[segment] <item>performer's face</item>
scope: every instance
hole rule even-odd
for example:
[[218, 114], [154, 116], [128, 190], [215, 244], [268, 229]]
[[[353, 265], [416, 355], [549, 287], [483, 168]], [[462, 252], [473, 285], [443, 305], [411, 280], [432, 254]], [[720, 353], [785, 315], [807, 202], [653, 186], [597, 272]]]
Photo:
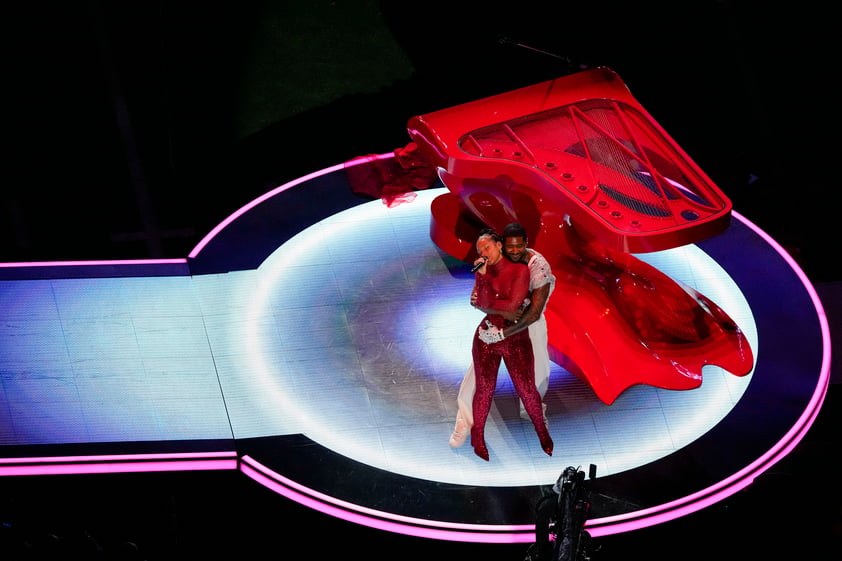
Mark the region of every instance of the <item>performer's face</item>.
[[497, 242], [490, 238], [483, 237], [477, 241], [476, 247], [478, 255], [487, 259], [489, 264], [496, 264], [502, 257], [502, 246], [501, 242]]
[[524, 262], [528, 259], [526, 250], [527, 246], [526, 239], [520, 235], [516, 237], [506, 237], [504, 240], [503, 250], [507, 258], [514, 262]]

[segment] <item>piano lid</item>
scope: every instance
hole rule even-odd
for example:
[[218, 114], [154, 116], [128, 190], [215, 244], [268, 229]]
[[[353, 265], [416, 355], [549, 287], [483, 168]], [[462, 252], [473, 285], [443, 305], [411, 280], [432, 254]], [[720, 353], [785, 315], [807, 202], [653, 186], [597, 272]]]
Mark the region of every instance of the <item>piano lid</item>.
[[408, 128], [411, 138], [442, 172], [447, 187], [458, 196], [464, 185], [480, 182], [493, 193], [497, 181], [503, 189], [524, 191], [555, 214], [564, 213], [582, 233], [615, 248], [630, 252], [656, 251], [699, 241], [720, 233], [729, 225], [731, 202], [630, 93], [623, 81], [610, 69], [598, 68], [409, 119]]

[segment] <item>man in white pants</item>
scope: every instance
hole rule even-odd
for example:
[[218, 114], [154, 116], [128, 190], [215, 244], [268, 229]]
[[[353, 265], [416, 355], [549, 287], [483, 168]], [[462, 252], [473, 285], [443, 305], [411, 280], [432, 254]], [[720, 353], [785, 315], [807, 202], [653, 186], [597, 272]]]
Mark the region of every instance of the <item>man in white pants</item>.
[[[524, 329], [528, 329], [533, 348], [535, 364], [535, 382], [542, 399], [547, 391], [550, 368], [547, 329], [544, 310], [555, 285], [555, 278], [547, 261], [541, 254], [527, 247], [528, 239], [525, 229], [519, 223], [510, 223], [503, 231], [503, 250], [506, 257], [514, 262], [521, 262], [527, 264], [530, 270], [530, 298], [527, 306], [517, 317], [509, 318], [516, 323], [502, 330], [495, 328], [480, 331], [480, 337], [487, 343], [497, 342]], [[449, 442], [450, 446], [455, 448], [463, 445], [473, 425], [473, 398], [475, 391], [475, 374], [472, 362], [463, 380], [457, 398], [458, 412], [455, 426]], [[528, 418], [521, 402], [520, 413], [521, 417]], [[473, 294], [471, 304], [475, 305]]]

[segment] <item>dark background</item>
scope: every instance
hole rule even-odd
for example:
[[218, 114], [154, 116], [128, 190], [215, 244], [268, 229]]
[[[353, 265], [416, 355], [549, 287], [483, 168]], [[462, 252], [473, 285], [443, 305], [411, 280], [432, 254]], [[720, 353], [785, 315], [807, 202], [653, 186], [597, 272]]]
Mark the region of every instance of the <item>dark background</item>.
[[[92, 0], [19, 4], [4, 9], [6, 142], [0, 204], [0, 261], [183, 257], [217, 224], [241, 206], [288, 180], [365, 154], [388, 152], [409, 142], [405, 126], [410, 117], [600, 65], [617, 70], [637, 99], [734, 202], [734, 209], [772, 235], [794, 255], [815, 284], [835, 287], [840, 280], [834, 223], [839, 219], [834, 147], [838, 110], [832, 10], [825, 3], [697, 0], [678, 2], [424, 2], [311, 0], [234, 2]], [[349, 555], [373, 559], [416, 557], [522, 559], [526, 546], [427, 542], [349, 525], [303, 508], [232, 473], [57, 478], [3, 481], [3, 535], [43, 547], [88, 547], [93, 540], [113, 558], [126, 540], [137, 544], [146, 559], [189, 559], [214, 554], [237, 556], [267, 551], [274, 557], [334, 558]], [[840, 514], [838, 484], [818, 482], [837, 445], [838, 408], [826, 407], [804, 444], [769, 474], [733, 499], [659, 528], [603, 539], [602, 559], [740, 559], [747, 555], [821, 559], [826, 551], [839, 552]]]
[[239, 207], [288, 179], [365, 154], [390, 151], [409, 142], [405, 126], [409, 117], [600, 65], [615, 69], [641, 103], [732, 199], [736, 210], [766, 230], [795, 254], [815, 281], [838, 280], [838, 270], [822, 251], [836, 219], [831, 147], [837, 111], [829, 10], [816, 2], [778, 5], [758, 1], [694, 0], [682, 2], [448, 2], [433, 0], [417, 5], [389, 0], [211, 3], [192, 1], [89, 0], [79, 3], [50, 1], [14, 6], [7, 17], [5, 81], [8, 140], [0, 221], [0, 260], [184, 257], [206, 233]]

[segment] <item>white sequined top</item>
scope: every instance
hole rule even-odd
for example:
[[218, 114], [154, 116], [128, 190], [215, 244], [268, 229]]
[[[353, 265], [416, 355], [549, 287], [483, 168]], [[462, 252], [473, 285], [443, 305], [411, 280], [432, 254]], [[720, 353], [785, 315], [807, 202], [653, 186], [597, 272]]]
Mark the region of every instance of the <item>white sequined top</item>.
[[528, 247], [527, 250], [531, 256], [528, 262], [528, 266], [530, 271], [530, 292], [548, 283], [551, 285], [549, 294], [552, 294], [554, 287], [556, 278], [552, 273], [551, 268], [546, 259], [540, 253]]

